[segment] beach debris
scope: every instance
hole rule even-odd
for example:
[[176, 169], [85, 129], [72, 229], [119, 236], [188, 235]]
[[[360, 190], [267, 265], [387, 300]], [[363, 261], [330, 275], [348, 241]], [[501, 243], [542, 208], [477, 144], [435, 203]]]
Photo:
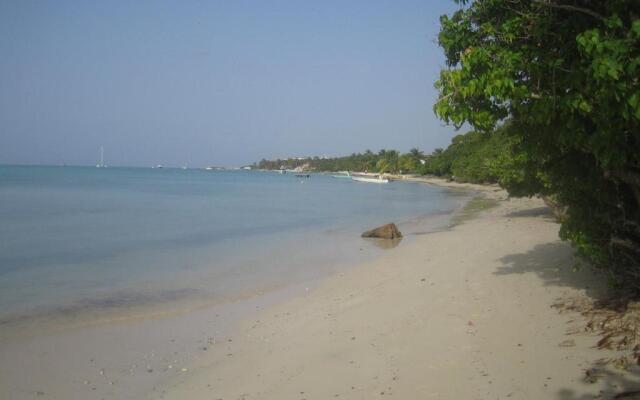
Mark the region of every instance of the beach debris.
[[563, 347], [574, 347], [575, 345], [575, 341], [572, 339], [568, 339], [559, 343], [558, 346]]
[[631, 400], [636, 399], [640, 399], [640, 391], [628, 391], [626, 392], [620, 393], [614, 396], [613, 399], [627, 399]]
[[630, 366], [630, 361], [629, 357], [621, 356], [616, 358], [609, 360], [609, 363], [613, 365], [616, 368], [622, 370], [628, 370]]
[[391, 223], [384, 225], [368, 231], [362, 233], [361, 237], [366, 238], [395, 239], [402, 238], [402, 234], [394, 223]]
[[182, 368], [181, 371], [184, 372], [188, 372], [188, 368]]
[[566, 311], [577, 312], [587, 319], [582, 330], [578, 329], [571, 329], [568, 334], [583, 332], [593, 332], [600, 336], [594, 347], [598, 349], [604, 349], [624, 352], [625, 362], [618, 358], [609, 358], [606, 363], [621, 369], [628, 369], [632, 364], [640, 365], [640, 301], [632, 296], [619, 295], [605, 300], [595, 300], [580, 296], [569, 298], [559, 298], [552, 307], [557, 308], [561, 313]]
[[585, 370], [585, 372], [584, 381], [588, 383], [595, 383], [601, 378], [604, 376], [602, 372], [597, 369], [593, 368]]

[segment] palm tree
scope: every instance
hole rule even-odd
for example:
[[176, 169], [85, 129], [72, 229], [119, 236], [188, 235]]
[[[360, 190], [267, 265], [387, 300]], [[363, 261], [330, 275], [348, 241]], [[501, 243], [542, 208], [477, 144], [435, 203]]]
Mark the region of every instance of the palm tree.
[[422, 151], [421, 151], [416, 147], [411, 149], [410, 149], [409, 153], [412, 159], [416, 160], [417, 161], [424, 158], [424, 155]]

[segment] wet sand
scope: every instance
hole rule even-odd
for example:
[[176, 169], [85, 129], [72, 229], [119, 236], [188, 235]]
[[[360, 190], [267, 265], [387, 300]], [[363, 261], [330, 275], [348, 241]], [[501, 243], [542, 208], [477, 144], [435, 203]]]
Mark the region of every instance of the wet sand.
[[616, 352], [593, 349], [597, 336], [580, 332], [584, 322], [578, 314], [560, 313], [551, 306], [560, 298], [601, 295], [605, 290], [602, 279], [586, 268], [576, 272], [571, 271], [574, 260], [570, 246], [558, 239], [558, 226], [539, 199], [510, 199], [498, 188], [477, 188], [499, 204], [449, 230], [420, 236], [411, 244], [391, 249], [381, 257], [330, 277], [316, 289], [273, 306], [244, 322], [227, 337], [212, 347], [196, 369], [169, 379], [147, 397], [154, 399], [365, 399], [390, 397], [404, 399], [579, 399], [611, 398], [624, 390], [640, 390], [638, 369], [625, 373], [612, 369], [602, 369], [594, 384], [585, 379], [585, 373], [599, 358], [616, 356]]

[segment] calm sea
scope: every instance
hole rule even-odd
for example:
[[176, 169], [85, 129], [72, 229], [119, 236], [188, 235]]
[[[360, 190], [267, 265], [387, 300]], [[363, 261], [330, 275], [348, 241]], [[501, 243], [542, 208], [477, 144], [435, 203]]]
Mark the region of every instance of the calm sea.
[[468, 196], [421, 184], [393, 182], [385, 185], [360, 183], [317, 173], [305, 178], [268, 172], [242, 171], [211, 172], [200, 170], [120, 168], [0, 166], [0, 322], [55, 313], [75, 313], [95, 309], [124, 309], [147, 303], [160, 304], [189, 299], [228, 301], [262, 290], [266, 291], [333, 273], [344, 265], [365, 259], [385, 250], [358, 237], [362, 231], [390, 221], [398, 222], [408, 241], [415, 235], [447, 226], [449, 214], [464, 202]]

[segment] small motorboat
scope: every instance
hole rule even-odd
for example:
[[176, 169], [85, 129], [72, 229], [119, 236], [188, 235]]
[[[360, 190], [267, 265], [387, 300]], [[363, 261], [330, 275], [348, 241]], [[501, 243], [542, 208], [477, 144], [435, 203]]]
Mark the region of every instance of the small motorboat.
[[358, 182], [371, 183], [379, 183], [377, 184], [384, 183], [388, 183], [389, 181], [388, 179], [384, 178], [380, 175], [376, 176], [378, 177], [358, 176], [352, 176], [351, 179]]

